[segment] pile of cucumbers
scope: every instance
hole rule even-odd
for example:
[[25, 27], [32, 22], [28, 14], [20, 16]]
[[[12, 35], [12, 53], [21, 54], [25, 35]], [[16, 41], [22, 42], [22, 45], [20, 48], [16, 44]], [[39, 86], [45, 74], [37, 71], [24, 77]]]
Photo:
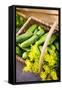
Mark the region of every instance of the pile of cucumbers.
[[[31, 28], [30, 26], [27, 31], [23, 34], [19, 35], [16, 36], [16, 54], [18, 54], [18, 51], [22, 51], [21, 52], [25, 50], [25, 51], [28, 50], [28, 52], [32, 44], [33, 45], [38, 39], [39, 41], [39, 37], [41, 40], [41, 36], [45, 33], [44, 29], [37, 25], [38, 24], [33, 24], [32, 26], [31, 24]], [[20, 56], [21, 56], [20, 52], [19, 55]], [[44, 37], [46, 36], [45, 34]], [[44, 40], [43, 39], [43, 41], [44, 41]], [[18, 48], [18, 49], [17, 50], [17, 48]]]
[[20, 15], [16, 14], [16, 33], [19, 29], [20, 28], [21, 28], [25, 22], [27, 20], [22, 16], [18, 16]]
[[[17, 55], [19, 51], [19, 56], [20, 56], [23, 54], [20, 52], [25, 51], [29, 51], [31, 47], [31, 45], [35, 44], [36, 42], [37, 46], [38, 46], [44, 43], [45, 40], [47, 35], [48, 35], [48, 32], [47, 32], [40, 26], [36, 24], [31, 25], [28, 29], [27, 31], [26, 29], [26, 32], [20, 35], [17, 35], [16, 38], [16, 53]], [[53, 34], [48, 44], [49, 46], [51, 44], [56, 40], [57, 36], [55, 33], [54, 36]], [[55, 43], [55, 44], [58, 50], [58, 43]]]

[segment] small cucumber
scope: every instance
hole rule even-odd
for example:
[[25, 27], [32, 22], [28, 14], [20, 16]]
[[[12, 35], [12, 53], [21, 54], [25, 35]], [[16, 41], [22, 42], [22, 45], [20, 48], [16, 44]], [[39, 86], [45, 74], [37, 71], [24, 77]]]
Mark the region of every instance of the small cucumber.
[[36, 45], [40, 45], [43, 44], [43, 43], [45, 40], [48, 34], [47, 32], [46, 34], [42, 35], [38, 41], [37, 40]]
[[16, 47], [16, 54], [20, 56], [22, 55], [22, 53], [21, 49], [17, 46]]
[[57, 35], [53, 34], [51, 37], [49, 42], [48, 45], [52, 44], [57, 38]]
[[26, 33], [16, 36], [16, 43], [20, 43], [26, 40], [32, 36], [34, 34], [31, 32], [26, 32]]
[[16, 14], [16, 28], [20, 28], [25, 22], [25, 19], [23, 17]]
[[39, 31], [35, 34], [39, 36], [37, 37], [41, 37], [44, 33], [43, 31]]
[[53, 44], [51, 44], [50, 47], [54, 52], [56, 49], [55, 45]]
[[22, 49], [27, 47], [31, 45], [32, 44], [33, 44], [37, 41], [38, 37], [37, 35], [33, 35], [32, 37], [20, 44], [19, 43], [19, 47], [23, 48]]
[[40, 26], [38, 26], [38, 30], [41, 31], [43, 32], [41, 33], [45, 33], [45, 30]]
[[25, 59], [27, 58], [27, 52], [25, 52], [22, 54], [22, 58]]
[[27, 48], [23, 48], [24, 51], [30, 51], [30, 47], [25, 47]]
[[38, 31], [37, 33], [32, 36], [32, 37], [20, 44], [18, 45], [22, 48], [25, 48], [33, 44], [37, 41], [40, 36], [42, 36], [43, 32], [42, 34], [42, 31]]
[[37, 28], [37, 24], [34, 24], [30, 27], [29, 28], [26, 32], [35, 32], [33, 31]]
[[43, 46], [39, 46], [39, 49], [41, 53], [42, 47]]
[[37, 27], [34, 32], [35, 35], [38, 31]]
[[[46, 34], [45, 34], [42, 36], [40, 38], [36, 43], [38, 45], [43, 44], [48, 34], [47, 32]], [[57, 36], [56, 35], [52, 35], [52, 36], [48, 44], [49, 46], [51, 44], [56, 40]]]
[[57, 50], [59, 50], [59, 43], [57, 42], [53, 43], [55, 44]]

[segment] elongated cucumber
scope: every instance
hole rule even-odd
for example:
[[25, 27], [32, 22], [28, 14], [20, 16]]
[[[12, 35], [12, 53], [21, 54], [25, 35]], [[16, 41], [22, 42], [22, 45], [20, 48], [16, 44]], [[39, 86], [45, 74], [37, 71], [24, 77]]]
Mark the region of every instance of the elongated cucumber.
[[38, 37], [37, 35], [33, 35], [32, 37], [20, 44], [19, 43], [19, 47], [24, 48], [25, 48], [31, 45], [32, 44], [33, 44], [37, 41]]
[[16, 43], [20, 43], [26, 40], [32, 36], [34, 34], [31, 32], [26, 32], [26, 33], [16, 36]]
[[42, 36], [40, 38], [36, 43], [36, 45], [38, 45], [42, 44], [45, 40], [48, 34], [47, 32], [46, 34], [45, 34]]
[[39, 31], [35, 34], [39, 36], [37, 37], [41, 37], [44, 33], [43, 29], [41, 32], [41, 30]]
[[41, 32], [45, 33], [45, 30], [40, 26], [38, 26], [38, 30], [43, 31]]
[[18, 45], [22, 48], [25, 48], [35, 43], [38, 39], [38, 38], [44, 34], [42, 31], [38, 31], [37, 33], [32, 36], [32, 37], [20, 44]]
[[27, 56], [27, 52], [25, 52], [22, 54], [22, 58], [25, 59], [26, 59], [28, 55]]
[[[43, 44], [48, 34], [47, 32], [46, 34], [45, 34], [42, 36], [40, 38], [36, 43], [38, 45], [42, 44], [42, 42]], [[52, 35], [52, 36], [49, 41], [48, 45], [52, 44], [56, 39], [58, 37], [56, 35]]]
[[20, 56], [21, 56], [22, 52], [20, 48], [17, 46], [16, 47], [16, 54]]
[[43, 46], [39, 46], [39, 49], [41, 53], [42, 47]]
[[34, 32], [35, 35], [38, 31], [38, 28], [36, 28]]
[[26, 32], [34, 32], [37, 27], [37, 24], [33, 24]]
[[52, 44], [57, 38], [57, 35], [53, 34], [52, 37], [51, 37], [49, 42], [48, 45]]
[[[41, 33], [42, 36], [45, 33], [45, 30], [42, 28], [39, 25], [38, 28], [35, 29], [34, 34], [38, 34]], [[38, 31], [39, 31], [39, 32]], [[37, 33], [38, 32], [38, 33]]]
[[[34, 34], [38, 35], [39, 37], [43, 35], [45, 33], [44, 29], [39, 29], [38, 31], [38, 27], [36, 30], [35, 28]], [[40, 26], [39, 25], [39, 27], [40, 27]]]
[[57, 42], [53, 43], [55, 44], [57, 50], [59, 50], [59, 43]]

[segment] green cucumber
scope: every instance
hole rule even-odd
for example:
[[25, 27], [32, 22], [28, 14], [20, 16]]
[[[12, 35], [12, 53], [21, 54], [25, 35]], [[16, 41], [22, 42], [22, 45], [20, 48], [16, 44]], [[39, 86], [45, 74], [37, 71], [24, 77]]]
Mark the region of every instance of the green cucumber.
[[19, 43], [19, 47], [24, 48], [25, 48], [33, 44], [38, 40], [38, 36], [37, 35], [33, 35], [32, 37], [20, 44]]
[[55, 45], [53, 44], [51, 44], [50, 47], [54, 52], [56, 49]]
[[22, 53], [21, 49], [17, 46], [16, 47], [16, 54], [20, 56], [22, 55]]
[[22, 49], [25, 51], [30, 51], [30, 48], [28, 47]]
[[45, 33], [45, 30], [40, 26], [38, 26], [38, 30], [43, 31], [41, 32]]
[[[40, 38], [36, 43], [38, 45], [39, 45], [43, 44], [48, 34], [47, 32], [46, 34], [45, 34], [42, 36]], [[49, 46], [51, 44], [56, 40], [57, 36], [53, 34], [48, 44]]]
[[42, 35], [38, 41], [37, 40], [36, 45], [40, 45], [43, 44], [43, 43], [45, 40], [48, 34], [47, 32], [46, 34]]
[[33, 31], [37, 28], [37, 24], [34, 24], [30, 27], [29, 28], [26, 32], [35, 32]]
[[43, 29], [42, 31], [39, 31], [35, 34], [39, 37], [41, 37], [44, 33]]
[[16, 15], [16, 28], [18, 28], [22, 26], [24, 24], [25, 20], [22, 16]]
[[38, 38], [44, 34], [42, 31], [38, 31], [37, 33], [32, 36], [32, 37], [20, 44], [18, 45], [22, 48], [25, 48], [35, 43], [38, 39]]
[[32, 36], [34, 34], [31, 32], [26, 32], [26, 33], [16, 36], [16, 43], [20, 43], [26, 40]]
[[41, 53], [42, 47], [43, 46], [39, 46], [39, 49]]
[[37, 27], [34, 32], [35, 35], [38, 31]]
[[59, 43], [57, 42], [53, 43], [55, 44], [57, 50], [59, 50]]
[[48, 45], [52, 44], [57, 38], [57, 35], [53, 34], [51, 37], [49, 42]]
[[28, 55], [27, 56], [27, 52], [25, 52], [22, 54], [22, 58], [25, 59], [26, 59]]

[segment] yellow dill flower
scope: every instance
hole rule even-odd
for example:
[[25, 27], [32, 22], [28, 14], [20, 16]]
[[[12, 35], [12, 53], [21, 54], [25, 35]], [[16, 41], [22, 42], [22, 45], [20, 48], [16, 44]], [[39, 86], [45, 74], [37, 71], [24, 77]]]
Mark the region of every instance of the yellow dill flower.
[[38, 73], [38, 69], [39, 65], [38, 62], [34, 62], [32, 66], [32, 70], [34, 73]]
[[32, 64], [27, 58], [25, 62], [27, 66], [32, 66]]
[[47, 74], [50, 73], [50, 69], [48, 65], [43, 65], [43, 68]]
[[49, 54], [46, 52], [44, 56], [44, 61], [48, 62], [50, 58]]
[[50, 59], [48, 61], [49, 65], [52, 66], [56, 63], [56, 62], [53, 56], [50, 55]]
[[23, 68], [23, 72], [32, 72], [31, 67], [26, 66]]
[[52, 70], [50, 76], [51, 74], [51, 76], [53, 80], [57, 80], [58, 79], [57, 74], [55, 70]]
[[40, 74], [40, 78], [43, 80], [46, 80], [47, 75], [46, 72], [42, 71]]
[[31, 72], [32, 70], [31, 71], [32, 67], [32, 64], [28, 59], [25, 61], [26, 65], [23, 69], [23, 71], [27, 72]]
[[38, 61], [39, 60], [40, 52], [37, 46], [35, 45], [34, 44], [31, 48], [30, 52], [29, 52], [28, 56], [30, 59], [30, 61]]

